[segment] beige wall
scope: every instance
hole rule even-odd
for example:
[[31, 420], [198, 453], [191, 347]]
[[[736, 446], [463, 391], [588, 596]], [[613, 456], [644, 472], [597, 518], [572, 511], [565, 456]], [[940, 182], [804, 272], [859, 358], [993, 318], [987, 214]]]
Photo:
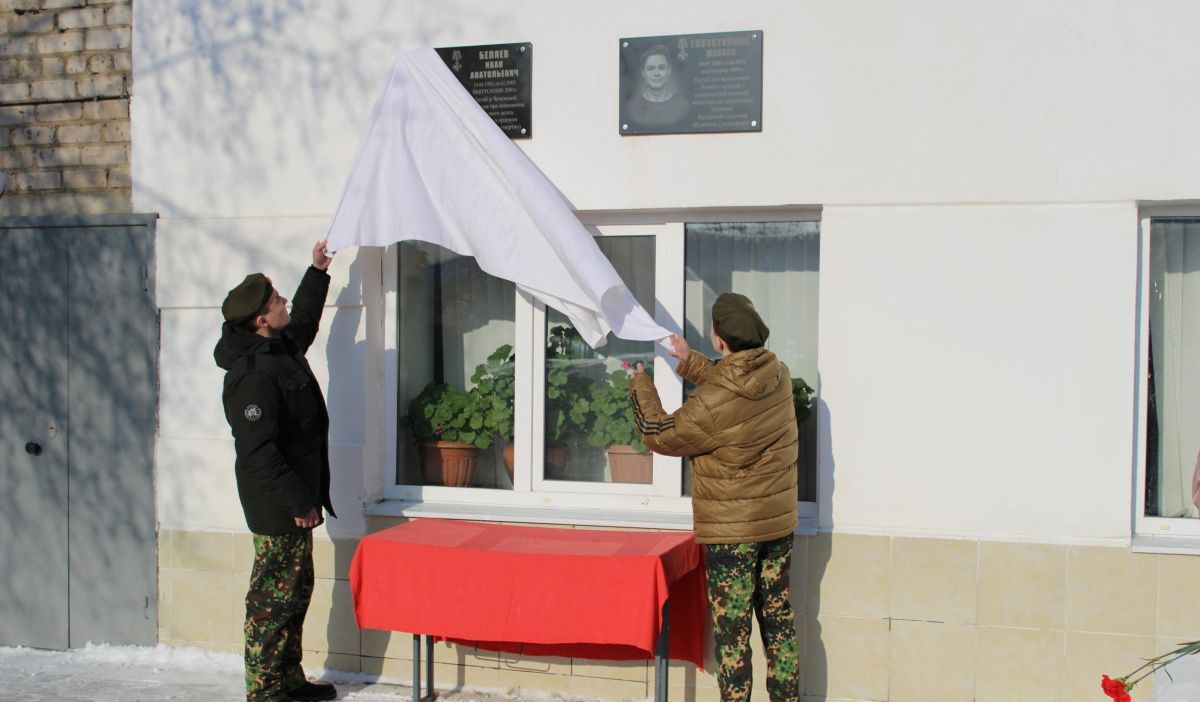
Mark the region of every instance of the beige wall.
[[[802, 683], [806, 702], [863, 700], [940, 702], [1026, 699], [1050, 702], [1096, 699], [1102, 674], [1124, 675], [1143, 659], [1200, 637], [1200, 610], [1194, 606], [1194, 584], [1200, 580], [1200, 560], [1188, 556], [1137, 554], [1123, 548], [857, 535], [798, 537], [792, 571], [793, 597], [803, 652]], [[240, 653], [243, 600], [253, 553], [249, 534], [174, 531], [160, 535], [160, 639], [164, 643]], [[315, 539], [316, 588], [305, 629], [305, 665], [409, 680], [411, 676], [411, 637], [407, 634], [356, 629], [347, 572], [356, 542]], [[653, 668], [646, 664], [520, 657], [438, 644], [435, 675], [438, 685], [547, 691], [615, 699], [640, 699], [653, 695]], [[671, 699], [717, 702], [716, 678], [685, 663], [671, 666]], [[755, 641], [755, 701], [766, 702], [762, 646]], [[1149, 698], [1149, 682], [1136, 688], [1135, 701]], [[372, 521], [371, 529], [389, 527], [391, 519]]]

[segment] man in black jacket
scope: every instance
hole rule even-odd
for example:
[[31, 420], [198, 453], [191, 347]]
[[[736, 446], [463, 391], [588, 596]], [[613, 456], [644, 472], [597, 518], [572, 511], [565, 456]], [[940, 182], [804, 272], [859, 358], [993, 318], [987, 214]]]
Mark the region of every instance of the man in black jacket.
[[245, 660], [248, 702], [280, 702], [335, 699], [336, 691], [331, 684], [308, 682], [302, 668], [302, 627], [313, 589], [312, 529], [323, 522], [323, 509], [335, 516], [329, 498], [328, 415], [320, 387], [304, 355], [316, 336], [329, 287], [331, 255], [325, 253], [325, 241], [318, 241], [312, 251], [312, 265], [304, 274], [289, 314], [286, 301], [261, 272], [249, 275], [228, 294], [221, 307], [225, 322], [214, 355], [217, 365], [226, 370], [222, 404], [235, 441], [237, 485], [247, 524], [254, 537], [255, 557], [246, 601]]

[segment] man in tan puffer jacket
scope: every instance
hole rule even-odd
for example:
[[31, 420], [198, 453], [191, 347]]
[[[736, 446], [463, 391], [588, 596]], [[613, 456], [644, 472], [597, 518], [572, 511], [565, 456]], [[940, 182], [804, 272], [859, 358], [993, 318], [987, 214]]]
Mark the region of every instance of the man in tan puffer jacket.
[[665, 414], [655, 387], [640, 363], [631, 381], [631, 400], [639, 434], [654, 452], [691, 458], [694, 527], [697, 541], [705, 545], [708, 594], [713, 624], [721, 699], [725, 702], [749, 700], [752, 680], [750, 639], [752, 610], [759, 620], [768, 666], [767, 690], [772, 702], [798, 701], [798, 644], [789, 596], [789, 573], [794, 530], [797, 523], [797, 428], [789, 370], [774, 354], [762, 347], [770, 331], [747, 297], [732, 292], [719, 295], [712, 308], [712, 344], [722, 357], [717, 363], [690, 349], [683, 337], [672, 335], [673, 355], [680, 360], [676, 373], [698, 387], [677, 412]]

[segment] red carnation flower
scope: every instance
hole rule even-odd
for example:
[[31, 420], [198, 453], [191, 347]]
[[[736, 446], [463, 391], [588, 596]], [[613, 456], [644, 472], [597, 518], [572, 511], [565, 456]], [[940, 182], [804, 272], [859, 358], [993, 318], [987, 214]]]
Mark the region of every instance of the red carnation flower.
[[1106, 695], [1118, 702], [1131, 702], [1131, 698], [1128, 693], [1142, 680], [1168, 665], [1185, 656], [1200, 653], [1200, 640], [1180, 644], [1175, 650], [1151, 658], [1125, 676], [1114, 680], [1103, 674], [1102, 689]]
[[1110, 679], [1108, 675], [1103, 675], [1102, 684], [1102, 689], [1105, 694], [1117, 702], [1131, 702], [1131, 698], [1127, 691], [1126, 685], [1123, 679]]

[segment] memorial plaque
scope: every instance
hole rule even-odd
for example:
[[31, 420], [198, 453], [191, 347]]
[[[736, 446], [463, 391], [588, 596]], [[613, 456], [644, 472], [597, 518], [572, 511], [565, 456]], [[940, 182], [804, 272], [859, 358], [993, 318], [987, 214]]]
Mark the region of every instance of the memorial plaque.
[[620, 40], [620, 87], [619, 132], [623, 135], [762, 131], [762, 31], [734, 32], [626, 38]]
[[477, 102], [509, 137], [515, 139], [532, 137], [531, 110], [531, 81], [532, 45], [528, 43], [435, 48], [441, 58]]

